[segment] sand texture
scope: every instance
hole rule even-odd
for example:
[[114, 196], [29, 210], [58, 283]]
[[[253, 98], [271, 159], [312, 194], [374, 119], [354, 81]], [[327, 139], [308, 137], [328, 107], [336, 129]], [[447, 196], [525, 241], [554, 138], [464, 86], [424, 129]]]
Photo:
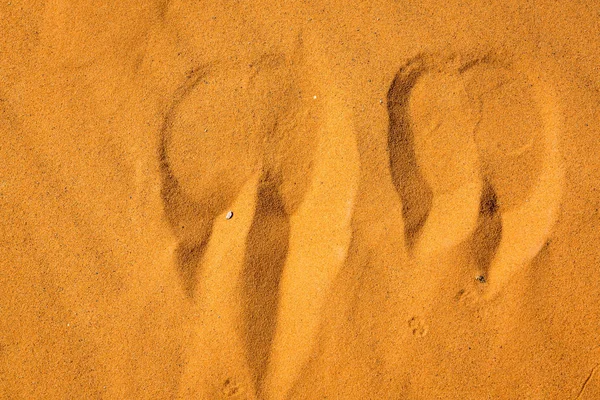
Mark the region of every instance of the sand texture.
[[593, 1], [314, 1], [181, 0], [65, 1], [4, 0], [0, 12], [0, 399], [360, 399], [600, 399], [600, 3]]

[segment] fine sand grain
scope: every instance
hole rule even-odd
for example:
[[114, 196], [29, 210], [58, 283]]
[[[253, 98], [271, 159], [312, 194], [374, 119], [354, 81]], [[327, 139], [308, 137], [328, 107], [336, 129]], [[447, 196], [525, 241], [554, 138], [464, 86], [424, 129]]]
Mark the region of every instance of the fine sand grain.
[[314, 2], [138, 0], [116, 2], [12, 0], [0, 4], [0, 399], [600, 399], [600, 43], [600, 3], [578, 1], [503, 2], [411, 1]]

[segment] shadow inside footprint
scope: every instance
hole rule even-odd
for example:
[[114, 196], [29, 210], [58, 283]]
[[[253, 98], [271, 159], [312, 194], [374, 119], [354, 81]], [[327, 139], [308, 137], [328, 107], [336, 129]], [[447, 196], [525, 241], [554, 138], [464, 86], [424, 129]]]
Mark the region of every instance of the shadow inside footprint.
[[257, 208], [255, 212], [255, 217], [246, 240], [247, 246], [243, 276], [243, 287], [245, 310], [246, 349], [250, 366], [255, 372], [256, 380], [255, 384], [258, 388], [265, 372], [275, 329], [278, 303], [279, 299], [279, 284], [288, 250], [289, 230], [289, 218], [285, 211], [282, 199], [275, 185], [267, 182], [259, 188]]
[[499, 210], [498, 200], [493, 188], [487, 181], [484, 188], [481, 198], [479, 217], [476, 228], [472, 235], [470, 243], [474, 260], [479, 273], [478, 281], [484, 284], [489, 272], [489, 267], [501, 241], [502, 233], [502, 222]]
[[165, 215], [178, 242], [175, 252], [175, 260], [185, 293], [188, 297], [192, 297], [195, 291], [200, 263], [208, 242], [212, 228], [212, 220], [207, 217], [201, 217], [206, 213], [203, 213], [200, 206], [188, 198], [179, 190], [177, 182], [165, 165], [163, 169], [163, 188], [162, 193]]
[[424, 67], [420, 58], [411, 61], [399, 71], [392, 83], [387, 95], [387, 103], [389, 119], [388, 146], [390, 165], [393, 183], [400, 197], [403, 207], [403, 215], [405, 227], [405, 237], [408, 247], [412, 248], [431, 208], [433, 196], [427, 182], [419, 170], [416, 159], [414, 137], [410, 127], [408, 104], [412, 89], [420, 75], [424, 72]]

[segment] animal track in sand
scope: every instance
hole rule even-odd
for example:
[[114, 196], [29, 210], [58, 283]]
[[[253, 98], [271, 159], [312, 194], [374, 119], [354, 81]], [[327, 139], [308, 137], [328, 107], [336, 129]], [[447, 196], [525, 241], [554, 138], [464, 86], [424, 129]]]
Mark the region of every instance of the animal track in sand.
[[[259, 392], [268, 398], [284, 398], [300, 375], [314, 347], [328, 290], [345, 260], [352, 236], [351, 221], [360, 172], [356, 138], [343, 91], [327, 81], [327, 91], [314, 100], [314, 88], [295, 82], [296, 76], [286, 58], [268, 56], [254, 63], [226, 68], [211, 64], [195, 71], [179, 92], [165, 120], [160, 151], [164, 210], [178, 244], [175, 257], [187, 294], [201, 312], [195, 334], [200, 337], [227, 337], [238, 364], [212, 366], [223, 369], [219, 374], [239, 373], [251, 393]], [[394, 184], [402, 201], [407, 246], [423, 276], [430, 276], [433, 284], [420, 295], [429, 302], [451, 262], [439, 269], [435, 260], [461, 244], [469, 243], [476, 268], [467, 279], [494, 294], [540, 251], [555, 223], [562, 187], [562, 171], [558, 156], [553, 97], [504, 64], [487, 57], [471, 62], [422, 56], [410, 61], [399, 71], [388, 93], [390, 167]], [[202, 359], [202, 339], [189, 353], [191, 369], [186, 374], [188, 388], [208, 361]], [[407, 325], [416, 337], [425, 337], [429, 327], [415, 316]], [[485, 283], [473, 281], [479, 275], [485, 277]], [[294, 96], [298, 87], [305, 96]]]
[[[162, 195], [165, 214], [171, 226], [177, 245], [175, 252], [175, 265], [179, 270], [184, 291], [195, 306], [197, 318], [192, 340], [186, 361], [187, 365], [181, 387], [182, 393], [194, 393], [201, 385], [195, 376], [197, 371], [215, 369], [219, 375], [231, 372], [239, 374], [255, 386], [259, 384], [251, 376], [261, 378], [264, 373], [274, 327], [279, 281], [289, 241], [289, 218], [285, 208], [293, 209], [294, 196], [303, 197], [304, 181], [297, 182], [298, 190], [290, 196], [279, 189], [284, 174], [271, 153], [282, 145], [277, 140], [285, 140], [289, 126], [277, 120], [287, 112], [292, 99], [283, 100], [291, 95], [287, 61], [282, 57], [267, 55], [257, 61], [238, 65], [207, 65], [192, 72], [176, 94], [163, 126], [159, 151], [162, 177]], [[202, 350], [202, 337], [214, 337], [212, 342], [221, 343], [226, 337], [239, 359], [234, 365], [221, 365], [214, 358], [203, 355], [203, 351], [222, 353], [224, 349]], [[230, 382], [222, 389], [235, 395], [236, 386]], [[310, 168], [303, 168], [306, 176], [310, 177]], [[211, 332], [202, 326], [214, 326]], [[253, 386], [248, 392], [257, 392]], [[254, 242], [260, 245], [245, 246]]]
[[421, 338], [426, 336], [428, 332], [428, 325], [419, 317], [412, 317], [408, 322], [408, 326], [414, 336], [419, 337]]
[[[163, 204], [167, 218], [178, 241], [177, 262], [184, 287], [189, 296], [193, 295], [197, 281], [197, 272], [204, 249], [210, 236], [215, 217], [225, 211], [251, 176], [262, 170], [267, 170], [261, 180], [278, 191], [282, 174], [272, 155], [274, 148], [283, 147], [278, 142], [287, 134], [286, 129], [278, 119], [288, 111], [288, 106], [296, 100], [292, 98], [289, 67], [289, 60], [277, 55], [266, 55], [261, 58], [245, 64], [210, 64], [199, 67], [189, 73], [186, 81], [177, 91], [163, 124], [159, 154], [161, 162]], [[285, 199], [288, 203], [300, 201], [288, 195]], [[297, 182], [300, 188], [306, 187], [306, 182]], [[302, 189], [293, 194], [302, 197]], [[224, 218], [231, 219], [234, 215], [228, 213]], [[279, 108], [271, 107], [279, 103]], [[310, 160], [303, 160], [306, 165]]]
[[[213, 368], [221, 374], [237, 371], [245, 381], [251, 376], [256, 378], [248, 392], [260, 393], [269, 398], [283, 398], [299, 377], [315, 346], [321, 323], [321, 314], [331, 286], [345, 260], [351, 238], [350, 226], [359, 177], [359, 159], [351, 119], [337, 82], [326, 82], [327, 93], [314, 98], [315, 88], [297, 78], [293, 64], [284, 57], [266, 56], [254, 63], [226, 66], [208, 65], [191, 74], [176, 96], [164, 124], [160, 146], [164, 210], [177, 242], [176, 259], [185, 290], [197, 310], [198, 317], [181, 387], [187, 393], [198, 387], [198, 371]], [[229, 350], [239, 356], [233, 366], [222, 365], [201, 353], [207, 336], [217, 342], [229, 336]]]
[[223, 384], [222, 390], [222, 394], [227, 397], [232, 397], [238, 395], [244, 395], [244, 391], [240, 389], [240, 388], [231, 378], [227, 378]]
[[557, 219], [564, 183], [558, 143], [560, 128], [560, 112], [550, 84], [528, 72], [526, 67], [505, 62], [491, 55], [475, 58], [447, 57], [422, 55], [405, 63], [396, 76], [388, 93], [389, 132], [388, 147], [393, 180], [402, 202], [407, 246], [413, 256], [426, 270], [433, 267], [424, 265], [462, 243], [470, 243], [477, 270], [472, 275], [486, 277], [486, 296], [493, 296], [516, 274], [536, 256], [548, 238]]

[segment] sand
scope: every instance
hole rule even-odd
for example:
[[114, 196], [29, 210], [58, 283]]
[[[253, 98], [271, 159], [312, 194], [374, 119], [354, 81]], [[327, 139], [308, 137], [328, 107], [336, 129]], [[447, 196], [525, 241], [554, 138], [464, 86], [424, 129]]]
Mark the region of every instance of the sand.
[[0, 3], [0, 399], [600, 399], [600, 88], [600, 3], [578, 1], [503, 2], [413, 1], [316, 2], [129, 0], [119, 2], [11, 1]]

